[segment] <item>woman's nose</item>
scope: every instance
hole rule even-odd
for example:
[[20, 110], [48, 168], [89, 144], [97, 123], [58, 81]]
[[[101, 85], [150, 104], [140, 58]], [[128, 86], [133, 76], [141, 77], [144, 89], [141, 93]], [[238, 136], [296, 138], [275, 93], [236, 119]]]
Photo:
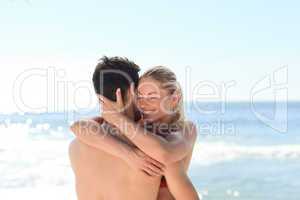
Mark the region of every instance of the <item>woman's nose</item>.
[[139, 100], [138, 102], [138, 106], [142, 109], [144, 109], [146, 107], [146, 103], [145, 100]]
[[138, 102], [138, 106], [142, 109], [147, 109], [145, 108], [149, 107], [149, 104], [147, 100], [143, 98], [144, 99], [140, 99]]

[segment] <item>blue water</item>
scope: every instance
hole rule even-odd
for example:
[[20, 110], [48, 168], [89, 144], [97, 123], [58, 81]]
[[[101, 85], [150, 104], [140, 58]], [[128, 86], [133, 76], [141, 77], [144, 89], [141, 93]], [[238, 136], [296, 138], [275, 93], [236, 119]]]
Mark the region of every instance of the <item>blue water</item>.
[[[212, 200], [216, 199], [271, 200], [300, 200], [300, 102], [279, 103], [267, 102], [260, 102], [252, 104], [248, 102], [221, 103], [217, 102], [186, 103], [186, 117], [197, 124], [198, 136], [190, 168], [189, 175], [203, 199]], [[50, 199], [75, 199], [74, 182], [67, 155], [67, 147], [73, 136], [69, 131], [68, 126], [75, 120], [85, 117], [97, 115], [97, 109], [73, 112], [32, 114], [34, 113], [16, 113], [8, 115], [0, 115], [0, 199], [18, 199], [26, 197], [26, 199], [45, 199], [44, 194]]]

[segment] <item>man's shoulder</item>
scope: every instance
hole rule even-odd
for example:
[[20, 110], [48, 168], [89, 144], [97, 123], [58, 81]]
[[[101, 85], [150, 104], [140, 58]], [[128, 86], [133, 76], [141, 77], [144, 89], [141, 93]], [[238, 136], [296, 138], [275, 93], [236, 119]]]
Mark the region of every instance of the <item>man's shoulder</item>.
[[95, 117], [84, 118], [77, 120], [79, 121], [74, 122], [74, 124], [85, 125], [87, 125], [85, 124], [89, 122], [101, 124], [104, 123], [104, 119], [103, 118], [99, 116], [95, 116]]
[[95, 149], [91, 147], [90, 147], [86, 144], [85, 144], [78, 139], [76, 138], [70, 142], [68, 150], [70, 160], [73, 161], [80, 159], [83, 156], [80, 156], [85, 154], [85, 152], [89, 152], [91, 149]]
[[72, 157], [78, 153], [79, 152], [80, 144], [79, 145], [80, 141], [79, 140], [75, 138], [75, 139], [72, 140], [69, 145], [69, 156]]
[[81, 151], [85, 149], [87, 148], [85, 147], [90, 147], [90, 146], [80, 141], [79, 139], [75, 138], [69, 143], [69, 153], [75, 153], [73, 152], [79, 153], [79, 151]]
[[77, 142], [79, 142], [76, 138], [74, 139], [70, 142], [68, 150], [69, 158], [72, 169], [76, 171], [75, 169], [78, 167], [76, 167], [78, 164], [78, 160], [80, 148], [79, 150], [79, 143]]

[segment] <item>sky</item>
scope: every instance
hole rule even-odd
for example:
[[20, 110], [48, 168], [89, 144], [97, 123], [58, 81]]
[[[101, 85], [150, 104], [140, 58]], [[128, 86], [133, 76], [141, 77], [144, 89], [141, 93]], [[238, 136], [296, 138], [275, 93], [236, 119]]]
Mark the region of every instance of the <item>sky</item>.
[[88, 1], [28, 0], [1, 0], [0, 5], [0, 59], [1, 71], [0, 88], [3, 94], [0, 103], [0, 112], [51, 111], [57, 111], [91, 107], [97, 103], [91, 83], [91, 75], [98, 60], [102, 55], [127, 57], [141, 66], [142, 72], [156, 65], [163, 65], [172, 69], [176, 74], [183, 89], [186, 101], [197, 100], [247, 101], [254, 100], [300, 100], [300, 95], [298, 91], [300, 68], [300, 25], [299, 1], [254, 0], [250, 1], [167, 1], [110, 1], [92, 0]]

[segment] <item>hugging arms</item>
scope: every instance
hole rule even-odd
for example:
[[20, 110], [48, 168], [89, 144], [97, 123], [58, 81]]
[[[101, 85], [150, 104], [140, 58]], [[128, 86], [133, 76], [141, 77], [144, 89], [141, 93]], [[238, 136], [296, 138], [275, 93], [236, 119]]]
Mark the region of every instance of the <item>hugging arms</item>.
[[[143, 127], [143, 123], [134, 121], [121, 112], [124, 107], [120, 90], [116, 91], [117, 102], [112, 101], [105, 97], [100, 95], [98, 96], [103, 110], [101, 117], [97, 117], [85, 120], [81, 120], [74, 123], [71, 127], [72, 131], [80, 141], [93, 147], [107, 152], [125, 161], [130, 166], [145, 173], [150, 178], [154, 176], [164, 176], [168, 186], [160, 189], [158, 199], [188, 199], [193, 200], [199, 199], [198, 194], [188, 176], [187, 172], [197, 134], [195, 126], [190, 122], [185, 122], [183, 128], [166, 134], [157, 134], [147, 130]], [[123, 141], [121, 138], [109, 133], [100, 125], [104, 122], [112, 124], [119, 134], [125, 138]], [[129, 143], [126, 139], [130, 139]]]

